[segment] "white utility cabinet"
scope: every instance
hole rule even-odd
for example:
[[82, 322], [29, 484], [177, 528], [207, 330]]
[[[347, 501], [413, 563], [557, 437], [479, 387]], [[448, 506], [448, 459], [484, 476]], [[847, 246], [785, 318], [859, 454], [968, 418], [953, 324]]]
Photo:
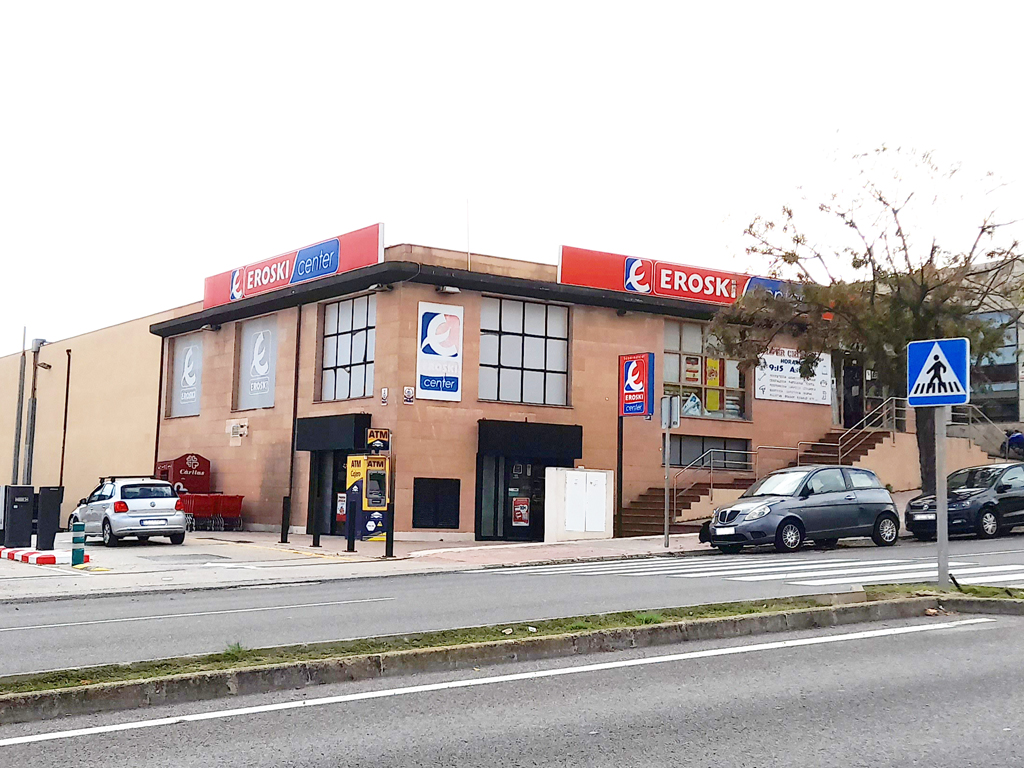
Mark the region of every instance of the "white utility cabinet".
[[609, 470], [576, 469], [548, 467], [545, 476], [545, 541], [564, 541], [588, 539], [606, 539], [613, 537], [614, 493], [614, 472]]

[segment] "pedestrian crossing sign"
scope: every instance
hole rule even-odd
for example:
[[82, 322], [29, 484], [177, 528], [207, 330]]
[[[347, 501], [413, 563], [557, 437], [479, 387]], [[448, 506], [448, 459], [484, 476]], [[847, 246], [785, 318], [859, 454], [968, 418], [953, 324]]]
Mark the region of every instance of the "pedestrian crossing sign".
[[970, 344], [967, 338], [953, 338], [910, 342], [907, 352], [907, 382], [908, 404], [913, 407], [928, 407], [966, 404], [970, 402]]

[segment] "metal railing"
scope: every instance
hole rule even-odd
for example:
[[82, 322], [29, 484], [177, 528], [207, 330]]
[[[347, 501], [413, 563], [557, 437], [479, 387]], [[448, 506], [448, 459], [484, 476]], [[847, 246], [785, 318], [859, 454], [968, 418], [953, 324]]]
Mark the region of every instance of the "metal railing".
[[946, 426], [947, 436], [964, 438], [969, 439], [990, 455], [1007, 459], [1007, 437], [1004, 430], [993, 423], [976, 404], [952, 406], [950, 420]]
[[[677, 515], [679, 497], [701, 482], [701, 478], [695, 479], [680, 490], [679, 479], [685, 472], [708, 472], [708, 477], [710, 500], [714, 501], [714, 476], [716, 468], [721, 472], [752, 472], [755, 479], [760, 477], [758, 462], [762, 451], [780, 451], [795, 452], [799, 450], [795, 447], [771, 446], [759, 446], [753, 451], [714, 448], [705, 451], [702, 455], [674, 473], [672, 482], [671, 508], [673, 520]], [[723, 460], [716, 461], [716, 454], [727, 455]], [[743, 456], [745, 459], [729, 458], [731, 456]]]
[[798, 452], [797, 464], [802, 465], [806, 460], [805, 453], [815, 453], [805, 449], [817, 446], [827, 447], [829, 451], [819, 452], [821, 454], [835, 455], [840, 465], [877, 432], [886, 432], [894, 436], [896, 432], [906, 431], [906, 423], [908, 407], [906, 398], [890, 397], [875, 408], [852, 427], [844, 431], [836, 442], [804, 441], [797, 442]]

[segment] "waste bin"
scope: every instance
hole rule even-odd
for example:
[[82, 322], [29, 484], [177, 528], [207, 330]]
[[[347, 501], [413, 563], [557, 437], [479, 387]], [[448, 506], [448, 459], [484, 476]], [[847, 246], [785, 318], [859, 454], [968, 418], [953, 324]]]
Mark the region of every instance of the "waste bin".
[[9, 548], [30, 548], [32, 544], [33, 502], [34, 489], [30, 486], [5, 486], [3, 515], [4, 545]]
[[37, 516], [36, 549], [42, 551], [53, 550], [55, 536], [60, 528], [60, 512], [63, 499], [64, 487], [41, 487], [37, 495]]

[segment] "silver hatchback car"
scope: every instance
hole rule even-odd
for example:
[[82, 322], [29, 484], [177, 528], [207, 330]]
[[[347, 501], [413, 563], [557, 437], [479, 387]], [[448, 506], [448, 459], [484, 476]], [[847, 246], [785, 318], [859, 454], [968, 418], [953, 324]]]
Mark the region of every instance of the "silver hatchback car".
[[172, 544], [184, 543], [187, 522], [182, 502], [169, 482], [143, 477], [105, 477], [89, 497], [81, 500], [69, 519], [69, 530], [74, 522], [84, 522], [86, 535], [101, 535], [105, 546], [116, 546], [121, 538], [133, 535], [143, 542], [153, 536], [168, 536]]

